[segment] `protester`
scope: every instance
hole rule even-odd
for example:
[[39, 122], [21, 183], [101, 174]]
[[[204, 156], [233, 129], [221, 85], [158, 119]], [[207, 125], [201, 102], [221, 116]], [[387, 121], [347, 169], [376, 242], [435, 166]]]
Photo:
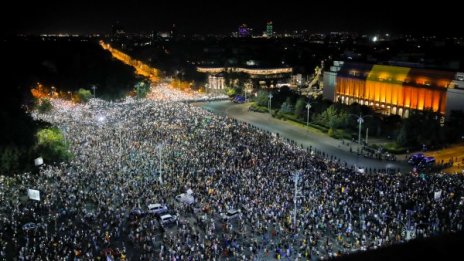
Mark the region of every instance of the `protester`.
[[[53, 164], [47, 161], [37, 176], [26, 172], [0, 184], [0, 255], [2, 259], [35, 260], [88, 260], [109, 258], [115, 260], [227, 260], [290, 259], [294, 260], [323, 259], [361, 250], [373, 249], [401, 242], [418, 237], [428, 237], [438, 233], [462, 230], [464, 219], [464, 180], [462, 176], [434, 174], [420, 176], [411, 174], [360, 173], [346, 164], [304, 149], [293, 142], [227, 117], [215, 115], [185, 101], [200, 99], [198, 95], [186, 94], [159, 84], [146, 99], [128, 99], [120, 102], [107, 102], [93, 98], [88, 104], [73, 104], [60, 100], [53, 100], [54, 110], [48, 114], [33, 113], [33, 117], [52, 123], [62, 130], [74, 156], [69, 163]], [[136, 208], [146, 211], [150, 203], [166, 204], [170, 212], [179, 217], [177, 226], [163, 229], [153, 215], [130, 216], [131, 211]], [[199, 213], [192, 212], [190, 207], [175, 201], [175, 196], [190, 190], [201, 209]], [[297, 199], [296, 227], [293, 219], [294, 203], [294, 183], [291, 176], [299, 172], [301, 176], [299, 184], [303, 195]], [[229, 209], [240, 209], [242, 214], [238, 219], [225, 222], [219, 217]], [[28, 200], [25, 195], [27, 188], [38, 189], [41, 194], [41, 201]], [[21, 228], [28, 222], [38, 223], [38, 228], [25, 231]]]

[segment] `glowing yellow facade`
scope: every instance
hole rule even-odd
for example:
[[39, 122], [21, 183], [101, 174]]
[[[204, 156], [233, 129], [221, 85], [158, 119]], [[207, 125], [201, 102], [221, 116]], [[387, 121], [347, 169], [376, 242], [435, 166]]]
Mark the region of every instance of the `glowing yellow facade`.
[[378, 65], [374, 65], [370, 70], [362, 70], [350, 69], [340, 73], [336, 76], [335, 93], [335, 99], [346, 104], [356, 103], [373, 107], [382, 111], [386, 114], [397, 114], [401, 116], [407, 117], [410, 110], [431, 110], [445, 114], [446, 111], [447, 89], [453, 77], [448, 77], [447, 72], [440, 72], [432, 71], [432, 75], [428, 75], [425, 70], [420, 70], [403, 67]]

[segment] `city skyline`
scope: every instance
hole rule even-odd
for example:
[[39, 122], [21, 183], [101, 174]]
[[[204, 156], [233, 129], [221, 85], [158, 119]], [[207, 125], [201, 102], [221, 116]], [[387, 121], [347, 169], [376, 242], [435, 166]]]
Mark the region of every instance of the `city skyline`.
[[196, 33], [227, 34], [237, 30], [239, 25], [245, 24], [254, 29], [255, 35], [265, 31], [267, 22], [272, 21], [275, 32], [281, 32], [305, 29], [314, 32], [347, 31], [361, 33], [415, 33], [453, 35], [463, 34], [459, 31], [453, 29], [453, 25], [458, 24], [458, 10], [443, 2], [437, 6], [418, 6], [394, 0], [382, 5], [374, 5], [361, 1], [355, 1], [348, 3], [313, 3], [307, 7], [296, 1], [286, 1], [284, 5], [280, 5], [262, 2], [248, 3], [244, 1], [237, 1], [223, 5], [208, 1], [198, 1], [194, 3], [156, 3], [145, 1], [135, 1], [130, 4], [123, 4], [95, 3], [83, 1], [70, 3], [66, 2], [30, 3], [26, 8], [14, 2], [10, 8], [12, 13], [16, 13], [17, 23], [11, 23], [6, 16], [2, 18], [3, 33], [8, 34], [73, 33], [71, 34], [109, 33], [113, 24], [119, 21], [127, 32], [167, 31], [175, 23], [179, 33], [191, 34]]

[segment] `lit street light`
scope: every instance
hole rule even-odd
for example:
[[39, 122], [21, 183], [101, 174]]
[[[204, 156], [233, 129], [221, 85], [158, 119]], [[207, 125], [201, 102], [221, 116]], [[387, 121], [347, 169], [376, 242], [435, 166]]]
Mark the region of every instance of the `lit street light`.
[[247, 92], [252, 91], [250, 90], [245, 88], [244, 90], [245, 98], [245, 103], [247, 100]]
[[159, 180], [160, 184], [163, 184], [162, 173], [162, 154], [163, 144], [159, 144], [157, 145], [159, 160]]
[[368, 117], [372, 117], [373, 116], [369, 115], [362, 116], [362, 114], [357, 115], [351, 114], [353, 116], [357, 117], [358, 127], [358, 144], [361, 145], [361, 133], [362, 123], [364, 123], [364, 118]]
[[272, 112], [271, 110], [272, 106], [271, 108], [272, 102], [272, 100], [273, 96], [271, 92], [268, 97], [269, 99], [269, 112], [272, 116]]
[[293, 220], [293, 224], [295, 231], [295, 235], [297, 232], [297, 206], [298, 198], [302, 198], [303, 196], [301, 189], [301, 188], [298, 187], [298, 184], [300, 180], [302, 177], [302, 171], [300, 170], [298, 171], [296, 171], [292, 176], [292, 178], [294, 182], [294, 203]]
[[309, 111], [311, 107], [310, 103], [307, 103], [306, 107], [307, 109], [307, 126], [309, 126]]
[[97, 87], [94, 85], [93, 84], [91, 88], [93, 89], [93, 93], [95, 99], [96, 97], [96, 91], [95, 91]]

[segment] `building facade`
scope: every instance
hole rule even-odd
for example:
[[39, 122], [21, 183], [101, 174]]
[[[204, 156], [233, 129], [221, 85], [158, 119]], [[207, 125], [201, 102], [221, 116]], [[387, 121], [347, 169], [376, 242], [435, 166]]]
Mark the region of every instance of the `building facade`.
[[267, 23], [266, 26], [266, 36], [269, 38], [273, 37], [273, 26], [272, 21], [271, 21]]
[[208, 75], [208, 88], [215, 90], [221, 90], [225, 89], [225, 81], [224, 77], [220, 74], [216, 75]]
[[340, 62], [336, 61], [329, 71], [324, 72], [324, 89], [323, 94], [326, 99], [347, 104], [357, 103], [372, 107], [376, 110], [385, 114], [395, 114], [404, 117], [408, 117], [411, 111], [416, 110], [420, 111], [425, 110], [432, 110], [443, 115], [449, 114], [453, 110], [464, 110], [464, 88], [459, 87], [464, 85], [459, 79], [464, 80], [461, 73], [424, 69], [384, 65], [379, 65], [348, 63]]

